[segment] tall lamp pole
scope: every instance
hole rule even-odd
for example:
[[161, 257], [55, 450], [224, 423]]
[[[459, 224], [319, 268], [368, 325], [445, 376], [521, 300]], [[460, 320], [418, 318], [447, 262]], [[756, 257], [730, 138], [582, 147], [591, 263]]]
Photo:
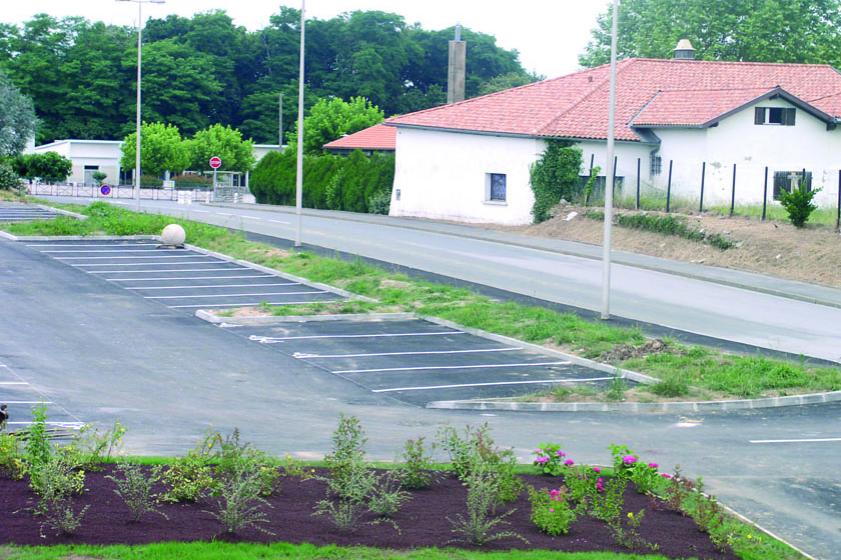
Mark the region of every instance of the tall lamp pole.
[[294, 246], [301, 247], [303, 171], [304, 116], [304, 88], [305, 66], [305, 0], [301, 1], [300, 40], [299, 73], [298, 108], [297, 164], [296, 173], [296, 233]]
[[617, 30], [619, 0], [613, 0], [612, 15], [611, 50], [609, 97], [608, 128], [607, 133], [607, 155], [606, 168], [603, 247], [602, 301], [601, 318], [606, 320], [610, 318], [611, 243], [613, 211], [613, 195], [615, 174], [614, 163], [616, 86]]
[[140, 210], [141, 160], [141, 132], [142, 122], [141, 118], [142, 90], [141, 86], [142, 70], [142, 29], [143, 25], [142, 16], [142, 5], [146, 3], [159, 4], [165, 3], [165, 0], [116, 0], [119, 2], [135, 2], [138, 6], [138, 11], [137, 30], [138, 34], [137, 51], [137, 76], [136, 99], [136, 155], [134, 185], [134, 197], [136, 200], [137, 210]]

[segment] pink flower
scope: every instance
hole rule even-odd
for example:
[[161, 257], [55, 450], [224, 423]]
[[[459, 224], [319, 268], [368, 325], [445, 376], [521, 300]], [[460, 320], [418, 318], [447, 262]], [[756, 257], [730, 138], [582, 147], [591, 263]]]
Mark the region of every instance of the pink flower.
[[638, 458], [632, 455], [627, 455], [622, 458], [622, 460], [625, 465], [631, 465], [637, 462]]
[[554, 511], [554, 508], [550, 508], [547, 510], [551, 513], [554, 513], [555, 509]]
[[536, 458], [534, 462], [540, 464], [544, 464], [548, 462], [549, 460], [550, 459], [546, 456], [540, 456]]
[[597, 473], [597, 474], [601, 473], [601, 469], [597, 466], [593, 466], [595, 467], [592, 467], [593, 472]]
[[560, 495], [560, 491], [557, 489], [553, 489], [549, 491], [549, 493], [552, 498], [556, 498]]
[[599, 477], [597, 480], [596, 484], [596, 488], [598, 492], [603, 492], [604, 490], [603, 478]]
[[660, 473], [660, 476], [666, 479], [671, 479], [674, 477], [668, 473]]
[[656, 469], [660, 466], [656, 463], [653, 462], [648, 464], [648, 467], [654, 469]]
[[570, 459], [568, 459], [563, 463], [567, 466], [571, 466], [574, 465], [574, 461]]
[[561, 450], [557, 450], [559, 451], [556, 451], [556, 456], [559, 457], [565, 457], [566, 455], [566, 453]]

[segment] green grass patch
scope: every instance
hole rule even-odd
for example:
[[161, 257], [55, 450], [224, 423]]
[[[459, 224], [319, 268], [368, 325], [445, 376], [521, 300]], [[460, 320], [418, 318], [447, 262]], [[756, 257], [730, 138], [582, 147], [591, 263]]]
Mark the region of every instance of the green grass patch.
[[[812, 212], [808, 220], [807, 225], [827, 226], [834, 227], [836, 222], [837, 212], [836, 208], [818, 208]], [[786, 223], [790, 223], [787, 212], [781, 205], [769, 202], [766, 211], [766, 219], [772, 221]], [[737, 205], [734, 210], [734, 216], [747, 217], [760, 220], [762, 215], [762, 205]], [[731, 215], [729, 206], [713, 206], [709, 208], [705, 208], [705, 212], [718, 215], [727, 216]]]
[[[223, 228], [168, 216], [136, 213], [101, 202], [86, 207], [70, 206], [73, 210], [90, 216], [86, 221], [60, 218], [52, 221], [19, 223], [4, 226], [8, 232], [24, 235], [158, 234], [168, 223], [179, 223], [186, 229], [188, 242], [198, 246], [373, 298], [376, 302], [353, 300], [328, 304], [264, 307], [265, 311], [278, 315], [304, 315], [332, 313], [411, 312], [443, 318], [463, 325], [597, 359], [620, 347], [638, 348], [647, 342], [641, 329], [616, 326], [541, 307], [495, 300], [468, 289], [421, 280], [373, 266], [359, 259], [349, 260], [281, 249], [265, 244], [248, 241], [241, 232], [232, 232]], [[755, 397], [841, 389], [841, 369], [832, 367], [813, 367], [803, 363], [761, 357], [734, 355], [703, 347], [669, 344], [665, 351], [623, 361], [616, 364], [661, 379], [662, 383], [651, 388], [652, 397], [676, 398], [703, 394], [718, 397]]]
[[[717, 233], [709, 234], [688, 225], [683, 217], [676, 215], [669, 215], [640, 213], [636, 214], [617, 213], [613, 216], [615, 225], [629, 229], [633, 229], [674, 236], [711, 245], [719, 249], [724, 250], [732, 248], [736, 245], [734, 241], [723, 235]], [[595, 210], [589, 210], [584, 214], [587, 218], [600, 221], [604, 221], [604, 212]]]

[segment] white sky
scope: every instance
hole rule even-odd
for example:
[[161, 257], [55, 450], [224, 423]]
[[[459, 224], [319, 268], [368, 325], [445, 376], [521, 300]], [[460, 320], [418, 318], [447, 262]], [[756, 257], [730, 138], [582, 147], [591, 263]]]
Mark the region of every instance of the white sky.
[[[325, 20], [342, 12], [357, 10], [380, 10], [402, 14], [408, 23], [420, 22], [424, 28], [435, 30], [448, 27], [458, 22], [471, 29], [495, 35], [500, 46], [519, 50], [521, 62], [526, 69], [551, 77], [562, 75], [578, 69], [577, 58], [587, 43], [597, 15], [605, 9], [608, 0], [521, 0], [515, 3], [508, 0], [307, 0], [307, 14]], [[32, 0], [25, 2], [2, 0], [0, 22], [21, 23], [41, 11], [57, 17], [73, 15], [120, 25], [135, 25], [137, 12], [134, 4], [112, 0]], [[252, 30], [267, 26], [269, 16], [278, 11], [281, 4], [300, 8], [300, 1], [280, 0], [169, 0], [163, 5], [144, 5], [144, 16], [163, 17], [171, 13], [188, 17], [195, 13], [215, 9], [223, 9], [239, 24]]]

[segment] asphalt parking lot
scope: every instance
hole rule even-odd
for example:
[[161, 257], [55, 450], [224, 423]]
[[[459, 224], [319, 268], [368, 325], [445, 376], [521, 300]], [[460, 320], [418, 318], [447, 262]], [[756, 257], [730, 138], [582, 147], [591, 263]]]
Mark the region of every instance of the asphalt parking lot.
[[83, 422], [60, 405], [54, 402], [31, 383], [26, 374], [5, 363], [0, 363], [0, 403], [7, 404], [10, 417], [8, 428], [12, 431], [23, 428], [31, 424], [32, 409], [41, 405], [46, 406], [49, 410], [48, 424], [50, 427], [77, 428], [81, 426]]
[[25, 221], [53, 219], [60, 215], [58, 213], [38, 205], [0, 202], [0, 222], [21, 222]]
[[282, 305], [338, 301], [346, 297], [324, 286], [314, 286], [261, 267], [255, 267], [190, 249], [164, 248], [154, 239], [122, 239], [98, 240], [93, 238], [81, 240], [23, 241], [27, 246], [63, 263], [131, 291], [146, 299], [158, 302], [168, 307], [192, 313], [201, 308], [227, 308], [265, 304]]
[[607, 383], [614, 377], [610, 374], [574, 364], [559, 357], [468, 333], [456, 328], [421, 319], [399, 320], [349, 320], [284, 322], [263, 326], [242, 326], [231, 328], [232, 332], [258, 343], [267, 345], [289, 356], [306, 362], [359, 385], [374, 393], [387, 395], [408, 403], [422, 406], [432, 401], [514, 396], [561, 384], [591, 383]]

